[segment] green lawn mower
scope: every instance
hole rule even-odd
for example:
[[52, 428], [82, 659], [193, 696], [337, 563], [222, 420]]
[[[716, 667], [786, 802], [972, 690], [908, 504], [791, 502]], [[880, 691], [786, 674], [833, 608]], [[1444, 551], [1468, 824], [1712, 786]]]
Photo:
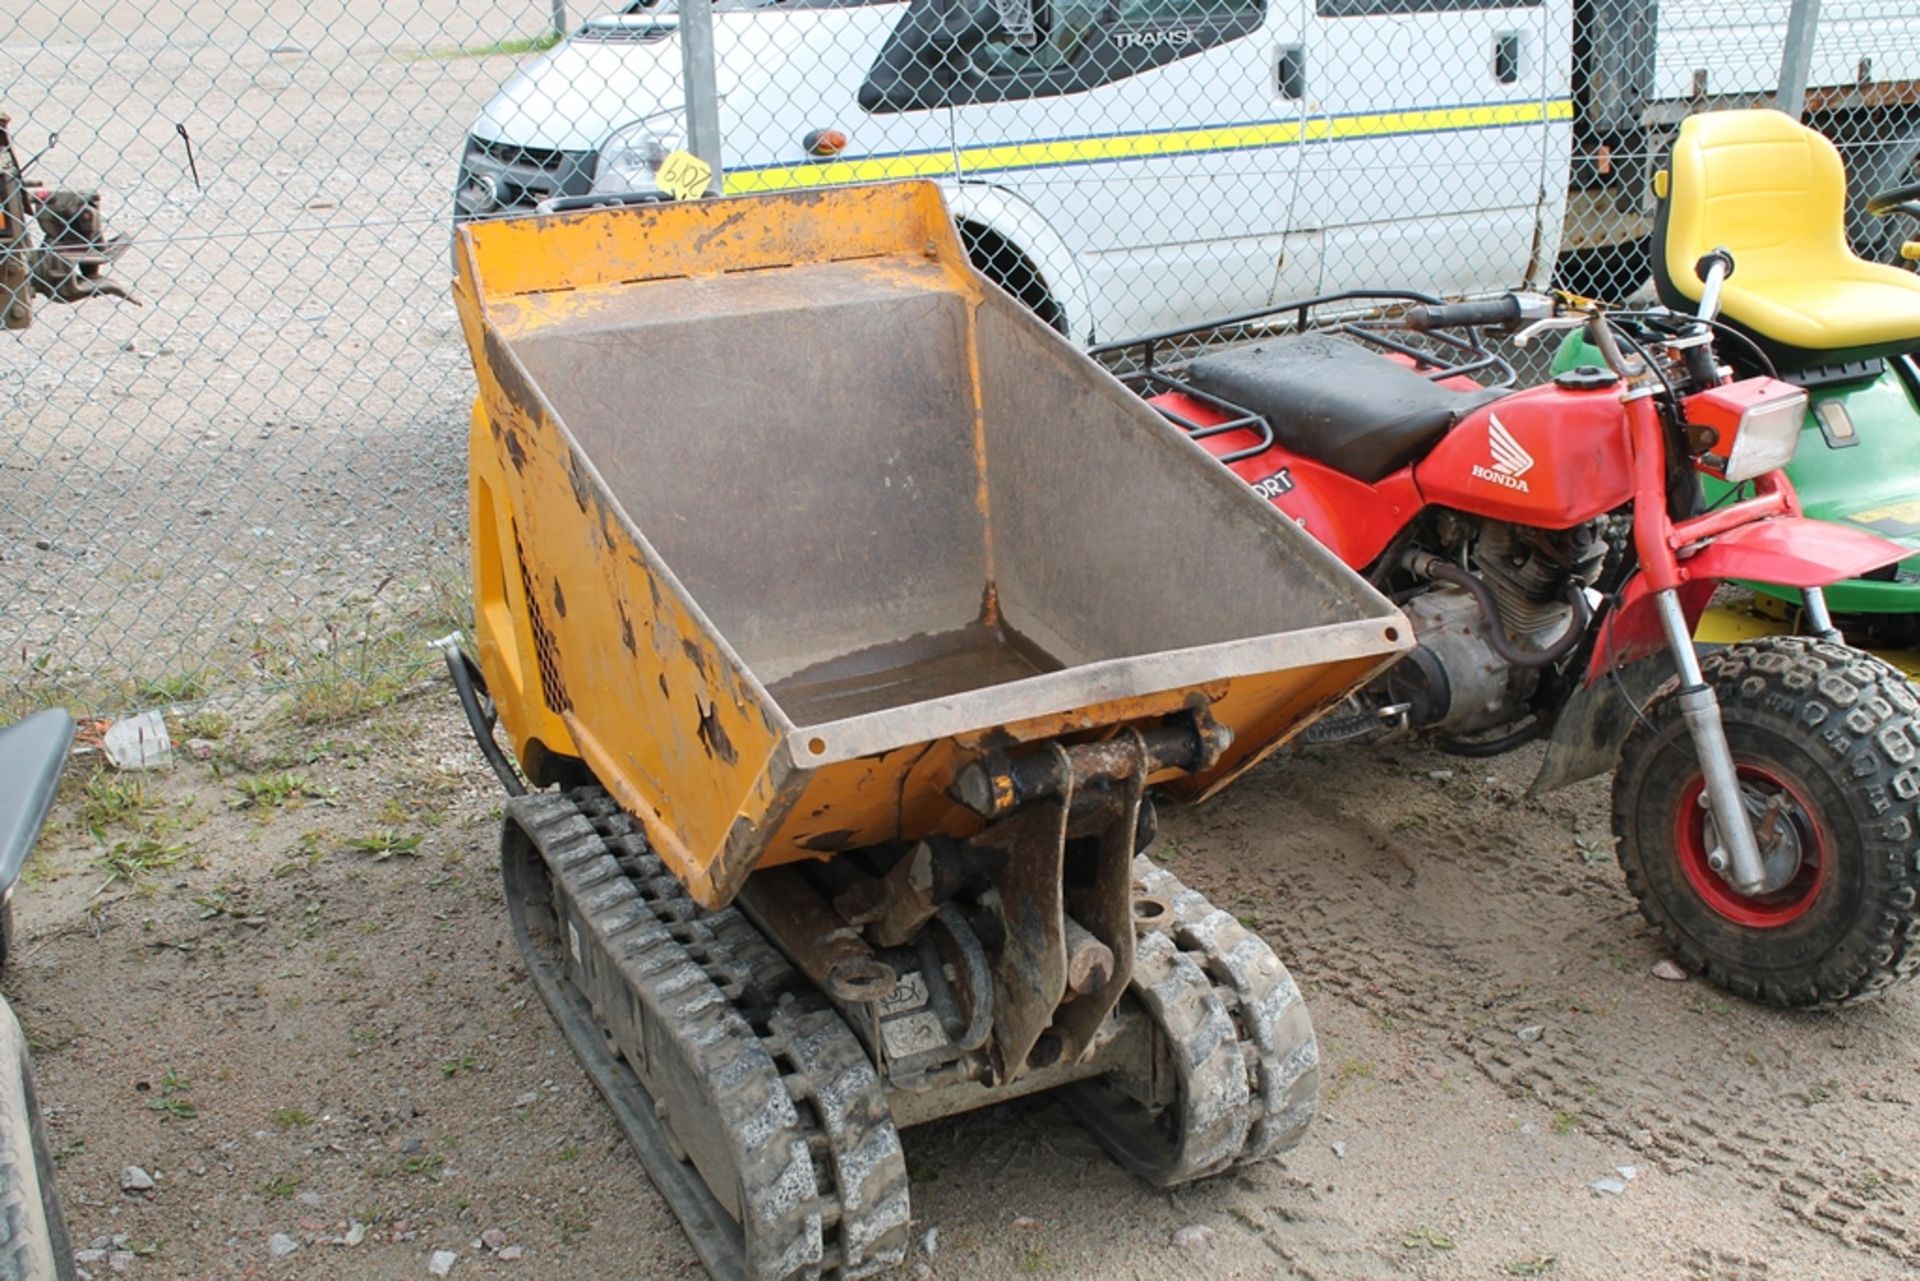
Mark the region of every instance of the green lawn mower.
[[[1920, 277], [1907, 269], [1862, 260], [1850, 250], [1845, 231], [1846, 174], [1837, 152], [1825, 137], [1775, 110], [1739, 110], [1697, 114], [1681, 124], [1668, 168], [1655, 176], [1654, 277], [1661, 301], [1676, 312], [1719, 309], [1720, 355], [1734, 363], [1737, 377], [1768, 373], [1805, 389], [1810, 406], [1788, 473], [1809, 516], [1856, 525], [1913, 548], [1916, 555], [1882, 571], [1826, 589], [1826, 602], [1851, 639], [1883, 649], [1920, 648]], [[1798, 623], [1799, 592], [1755, 582], [1757, 612], [1789, 625]], [[1872, 196], [1867, 207], [1877, 216], [1920, 216], [1919, 182]], [[1575, 332], [1557, 350], [1554, 372], [1605, 362]], [[1661, 313], [1622, 313], [1619, 325], [1659, 328]], [[1732, 500], [1731, 487], [1707, 480], [1705, 498], [1709, 504]], [[1723, 254], [1732, 270], [1713, 274], [1707, 267]], [[1901, 256], [1920, 259], [1920, 242], [1907, 242]], [[1706, 279], [1724, 273], [1716, 300]]]

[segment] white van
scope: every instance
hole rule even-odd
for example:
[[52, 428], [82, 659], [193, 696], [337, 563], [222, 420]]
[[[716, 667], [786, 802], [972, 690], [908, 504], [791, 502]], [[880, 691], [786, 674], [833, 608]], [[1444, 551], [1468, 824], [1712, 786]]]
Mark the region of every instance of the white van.
[[[1570, 0], [911, 0], [904, 2], [720, 0], [713, 21], [727, 193], [915, 176], [938, 178], [980, 266], [1077, 340], [1119, 337], [1329, 289], [1392, 285], [1467, 293], [1541, 282], [1558, 240], [1570, 161]], [[469, 138], [456, 198], [457, 218], [528, 208], [547, 196], [648, 188], [661, 157], [683, 143], [681, 64], [673, 0], [644, 0], [590, 22], [517, 74], [484, 109]]]

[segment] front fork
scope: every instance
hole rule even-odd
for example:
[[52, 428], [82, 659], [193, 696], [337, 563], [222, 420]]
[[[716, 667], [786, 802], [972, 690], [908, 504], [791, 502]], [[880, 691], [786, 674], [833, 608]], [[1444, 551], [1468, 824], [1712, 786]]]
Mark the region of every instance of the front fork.
[[[1717, 696], [1705, 681], [1677, 590], [1667, 589], [1654, 593], [1660, 619], [1682, 679], [1679, 704], [1703, 772], [1705, 796], [1719, 836], [1719, 846], [1708, 852], [1709, 867], [1739, 893], [1753, 895], [1766, 890], [1766, 871], [1726, 736]], [[1803, 589], [1807, 623], [1822, 640], [1837, 641], [1841, 638], [1828, 613], [1821, 588]]]

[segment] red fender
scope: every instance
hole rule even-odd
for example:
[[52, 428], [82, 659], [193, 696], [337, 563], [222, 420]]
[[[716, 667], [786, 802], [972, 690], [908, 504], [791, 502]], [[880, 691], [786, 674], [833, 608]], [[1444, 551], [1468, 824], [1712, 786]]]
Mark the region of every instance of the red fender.
[[1793, 516], [1780, 516], [1733, 528], [1717, 535], [1691, 554], [1682, 554], [1678, 560], [1682, 582], [1746, 580], [1793, 588], [1821, 587], [1857, 577], [1902, 560], [1912, 553], [1909, 549], [1863, 529], [1822, 520]]
[[[1616, 605], [1604, 621], [1583, 681], [1590, 685], [1609, 671], [1667, 651], [1667, 640], [1653, 599], [1657, 591], [1644, 573], [1637, 573], [1624, 585]], [[1690, 580], [1677, 589], [1682, 609], [1691, 631], [1699, 622], [1719, 582], [1701, 578]]]

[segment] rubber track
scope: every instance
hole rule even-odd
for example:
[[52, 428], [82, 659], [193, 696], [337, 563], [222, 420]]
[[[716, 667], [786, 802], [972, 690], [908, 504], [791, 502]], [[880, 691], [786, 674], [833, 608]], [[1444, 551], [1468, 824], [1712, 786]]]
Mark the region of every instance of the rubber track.
[[[586, 992], [578, 984], [579, 968], [533, 940], [511, 877], [508, 896], [522, 950], [538, 987], [712, 1275], [725, 1281], [808, 1281], [868, 1276], [903, 1259], [909, 1225], [905, 1163], [879, 1082], [856, 1039], [832, 1009], [736, 911], [702, 912], [646, 846], [643, 836], [603, 791], [588, 788], [510, 800], [505, 821], [523, 831], [545, 865], [557, 898], [570, 902], [588, 975]], [[750, 1231], [734, 1222], [686, 1159], [644, 1081], [627, 1065], [650, 1063], [654, 1080], [702, 1090], [705, 1115], [675, 1117], [689, 1143], [723, 1155], [737, 1181]]]
[[1163, 1187], [1188, 1182], [1291, 1148], [1302, 1138], [1316, 1110], [1319, 1056], [1306, 1008], [1288, 971], [1262, 939], [1146, 857], [1136, 856], [1133, 874], [1144, 890], [1171, 906], [1170, 926], [1140, 933], [1131, 992], [1158, 1025], [1181, 1086], [1174, 1143], [1166, 1142], [1164, 1128], [1106, 1082], [1063, 1089], [1062, 1100], [1115, 1157], [1142, 1177]]
[[1239, 1161], [1255, 1160], [1291, 1149], [1301, 1141], [1317, 1112], [1320, 1057], [1307, 1007], [1295, 981], [1266, 941], [1150, 859], [1136, 855], [1134, 876], [1147, 893], [1169, 904], [1174, 918], [1173, 939], [1207, 973], [1234, 1020], [1249, 1074], [1253, 1116]]

